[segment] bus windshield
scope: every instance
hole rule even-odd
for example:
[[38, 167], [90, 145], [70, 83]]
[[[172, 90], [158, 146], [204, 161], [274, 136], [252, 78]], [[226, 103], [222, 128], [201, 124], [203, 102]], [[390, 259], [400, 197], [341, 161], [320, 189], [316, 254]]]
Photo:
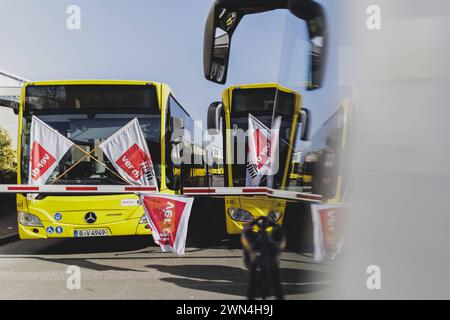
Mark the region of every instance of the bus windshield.
[[[245, 186], [246, 182], [246, 167], [245, 163], [240, 163], [238, 150], [236, 150], [242, 143], [240, 133], [248, 131], [248, 116], [250, 113], [270, 129], [276, 117], [281, 117], [279, 148], [279, 165], [278, 170], [273, 180], [273, 184], [269, 187], [279, 188], [281, 187], [287, 156], [288, 156], [289, 144], [292, 128], [292, 118], [295, 111], [295, 95], [291, 93], [287, 93], [273, 88], [259, 88], [257, 89], [236, 89], [233, 93], [232, 109], [230, 117], [231, 123], [232, 145], [236, 149], [231, 153], [235, 156], [232, 160], [233, 180], [233, 186]], [[260, 185], [267, 185], [267, 179], [263, 179]], [[245, 151], [245, 162], [247, 160]], [[245, 145], [248, 145], [246, 140]]]
[[[146, 86], [124, 86], [123, 91], [121, 86], [92, 86], [85, 90], [75, 85], [71, 86], [43, 86], [27, 88], [26, 104], [22, 121], [21, 174], [22, 183], [28, 183], [31, 118], [34, 115], [64, 136], [68, 138], [79, 147], [73, 146], [62, 159], [46, 183], [61, 184], [125, 184], [116, 171], [110, 161], [97, 146], [137, 116], [150, 151], [158, 180], [160, 182], [160, 115], [154, 90]], [[86, 153], [92, 152], [92, 157], [87, 157], [79, 148], [83, 149]], [[59, 92], [50, 98], [48, 92]], [[94, 91], [95, 87], [100, 87], [100, 91]], [[110, 87], [118, 91], [113, 92]]]
[[30, 85], [26, 88], [25, 111], [30, 112], [38, 110], [56, 111], [69, 110], [82, 110], [86, 112], [94, 112], [98, 110], [141, 110], [157, 112], [158, 108], [155, 86], [151, 85], [54, 85]]

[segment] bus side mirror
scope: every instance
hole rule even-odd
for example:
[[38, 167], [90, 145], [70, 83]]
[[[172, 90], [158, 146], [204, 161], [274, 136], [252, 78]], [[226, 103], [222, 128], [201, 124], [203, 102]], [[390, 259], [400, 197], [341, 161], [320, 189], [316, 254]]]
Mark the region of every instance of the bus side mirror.
[[303, 141], [308, 141], [309, 137], [309, 124], [311, 116], [310, 117], [310, 112], [308, 109], [304, 108], [302, 108], [300, 114], [301, 130], [300, 139]]
[[307, 88], [309, 91], [317, 89], [321, 87], [323, 82], [326, 56], [327, 46], [328, 45], [326, 16], [323, 7], [317, 2], [309, 0], [289, 0], [288, 7], [292, 14], [301, 19], [306, 21], [311, 48], [310, 51], [310, 59], [309, 74]]
[[208, 15], [205, 27], [204, 38], [204, 51], [203, 55], [204, 67], [204, 74], [206, 79], [216, 83], [223, 84], [226, 82], [227, 76], [231, 37], [233, 32], [240, 20], [240, 16], [236, 11], [220, 8], [216, 0], [213, 4]]
[[207, 120], [207, 127], [209, 134], [218, 134], [220, 130], [220, 120], [222, 116], [223, 106], [221, 102], [215, 102], [211, 103], [208, 109]]
[[19, 106], [18, 102], [13, 100], [5, 99], [0, 98], [0, 107], [4, 107], [11, 108], [16, 115], [17, 115], [19, 110]]
[[215, 0], [212, 5], [205, 24], [203, 56], [204, 70], [204, 74], [206, 79], [216, 83], [222, 84], [226, 83], [232, 35], [243, 17], [248, 14], [255, 14], [280, 9], [287, 9], [293, 14], [306, 22], [311, 47], [310, 51], [309, 74], [307, 88], [309, 90], [314, 90], [321, 87], [324, 75], [324, 69], [327, 45], [327, 28], [325, 12], [322, 6], [318, 3], [312, 0]]

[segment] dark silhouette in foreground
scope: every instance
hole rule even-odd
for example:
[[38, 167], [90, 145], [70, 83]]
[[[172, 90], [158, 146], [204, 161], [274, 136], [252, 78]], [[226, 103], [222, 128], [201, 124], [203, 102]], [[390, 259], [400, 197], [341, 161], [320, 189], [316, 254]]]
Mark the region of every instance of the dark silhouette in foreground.
[[249, 271], [248, 296], [249, 299], [254, 299], [260, 296], [263, 300], [272, 295], [279, 299], [284, 299], [283, 288], [281, 284], [279, 264], [280, 253], [284, 250], [286, 243], [286, 237], [282, 228], [270, 220], [266, 217], [259, 217], [246, 225], [244, 229], [241, 237], [243, 248], [245, 264]]

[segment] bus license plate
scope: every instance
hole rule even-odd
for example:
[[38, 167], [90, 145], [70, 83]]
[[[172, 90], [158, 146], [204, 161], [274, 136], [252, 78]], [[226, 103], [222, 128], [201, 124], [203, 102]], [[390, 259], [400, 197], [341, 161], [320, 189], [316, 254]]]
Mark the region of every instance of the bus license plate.
[[107, 236], [108, 234], [108, 233], [107, 229], [88, 229], [86, 230], [75, 230], [74, 233], [74, 237], [96, 237]]

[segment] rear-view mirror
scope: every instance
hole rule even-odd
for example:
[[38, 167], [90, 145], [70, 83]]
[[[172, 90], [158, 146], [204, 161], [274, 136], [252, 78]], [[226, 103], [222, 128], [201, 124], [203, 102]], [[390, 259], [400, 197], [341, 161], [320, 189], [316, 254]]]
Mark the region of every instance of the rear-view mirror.
[[232, 34], [239, 21], [237, 11], [229, 10], [221, 6], [221, 1], [216, 1], [212, 6], [207, 19], [204, 36], [204, 72], [206, 79], [218, 83], [223, 84], [226, 82], [230, 49], [230, 43]]
[[220, 131], [220, 120], [222, 116], [223, 107], [221, 102], [212, 102], [208, 109], [207, 120], [207, 127], [209, 134], [218, 134]]
[[203, 58], [204, 66], [204, 74], [206, 79], [216, 83], [222, 84], [226, 83], [227, 77], [232, 36], [242, 18], [247, 14], [251, 14], [269, 11], [277, 9], [287, 9], [293, 14], [306, 22], [311, 47], [310, 50], [309, 73], [307, 87], [308, 90], [313, 90], [321, 87], [324, 75], [324, 71], [327, 43], [327, 28], [325, 14], [322, 6], [316, 2], [311, 0], [215, 0], [212, 5], [205, 25]]
[[308, 109], [304, 108], [302, 108], [300, 114], [301, 129], [300, 138], [303, 141], [308, 141], [309, 137], [309, 130], [310, 116], [310, 112]]

